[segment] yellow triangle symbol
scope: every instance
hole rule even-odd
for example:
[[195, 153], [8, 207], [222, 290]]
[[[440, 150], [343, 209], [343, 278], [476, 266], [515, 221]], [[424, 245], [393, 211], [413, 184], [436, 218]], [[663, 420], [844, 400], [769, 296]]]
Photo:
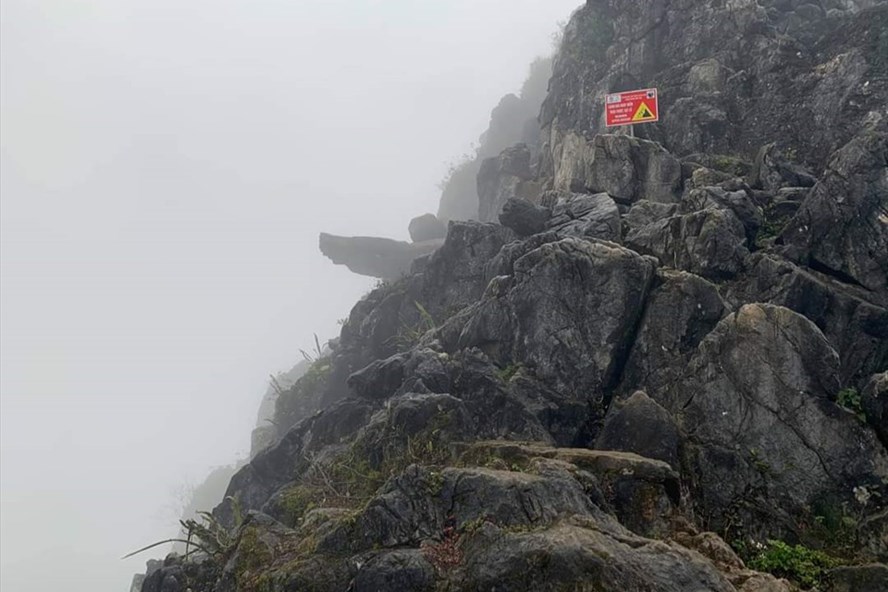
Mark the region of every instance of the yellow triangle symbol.
[[640, 121], [648, 119], [654, 119], [655, 117], [646, 103], [641, 103], [641, 104], [632, 118], [632, 121]]

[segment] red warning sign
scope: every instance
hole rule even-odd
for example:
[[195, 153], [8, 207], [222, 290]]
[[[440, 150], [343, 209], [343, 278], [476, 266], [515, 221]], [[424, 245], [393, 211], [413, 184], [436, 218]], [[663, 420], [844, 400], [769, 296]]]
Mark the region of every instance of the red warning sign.
[[606, 126], [611, 127], [659, 121], [657, 89], [653, 88], [606, 95]]

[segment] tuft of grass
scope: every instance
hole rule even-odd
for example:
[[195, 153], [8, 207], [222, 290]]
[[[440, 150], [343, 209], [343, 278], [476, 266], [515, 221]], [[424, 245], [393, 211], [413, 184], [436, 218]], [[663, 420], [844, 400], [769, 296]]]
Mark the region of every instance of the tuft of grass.
[[204, 511], [198, 512], [199, 520], [190, 519], [186, 520], [180, 520], [180, 525], [186, 534], [186, 538], [171, 538], [156, 542], [125, 555], [121, 559], [126, 559], [146, 551], [168, 543], [180, 542], [186, 545], [186, 550], [183, 558], [187, 559], [195, 553], [200, 552], [211, 558], [224, 558], [233, 550], [237, 543], [237, 538], [236, 534], [243, 522], [243, 517], [239, 500], [235, 497], [230, 496], [225, 499], [232, 501], [235, 523], [235, 527], [231, 532], [209, 512]]
[[402, 320], [402, 325], [394, 339], [399, 348], [408, 349], [417, 344], [420, 340], [427, 332], [436, 328], [437, 324], [435, 320], [425, 307], [419, 301], [414, 301], [419, 317], [415, 323], [410, 324]]
[[310, 363], [314, 363], [321, 359], [324, 356], [322, 347], [320, 346], [319, 339], [316, 333], [313, 333], [315, 349], [310, 353], [302, 349], [299, 350], [302, 355], [304, 359]]
[[769, 463], [763, 459], [758, 449], [754, 448], [749, 449], [750, 461], [755, 469], [764, 477], [768, 476], [773, 474], [773, 469]]

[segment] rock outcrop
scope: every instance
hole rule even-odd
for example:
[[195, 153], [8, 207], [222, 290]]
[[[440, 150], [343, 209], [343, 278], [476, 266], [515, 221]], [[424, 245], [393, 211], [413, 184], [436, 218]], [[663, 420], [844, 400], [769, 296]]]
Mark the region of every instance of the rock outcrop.
[[321, 252], [335, 263], [345, 265], [354, 273], [382, 279], [397, 279], [408, 273], [413, 262], [417, 258], [432, 252], [441, 245], [441, 239], [436, 239], [412, 243], [377, 237], [344, 237], [321, 233], [319, 244]]
[[414, 243], [420, 243], [428, 241], [445, 239], [446, 233], [446, 225], [433, 214], [424, 214], [424, 215], [416, 217], [410, 221], [408, 228], [411, 238]]
[[883, 124], [866, 130], [834, 154], [830, 160], [826, 172], [804, 201], [800, 209], [781, 236], [783, 242], [793, 245], [802, 260], [808, 265], [856, 283], [870, 290], [884, 292], [888, 287], [888, 212], [888, 120]]
[[[825, 590], [880, 589], [888, 560], [888, 439], [885, 426], [888, 355], [888, 175], [884, 108], [888, 100], [888, 7], [885, 2], [658, 1], [588, 0], [568, 22], [537, 129], [528, 128], [524, 98], [506, 99], [496, 110], [483, 152], [453, 174], [438, 217], [413, 220], [414, 243], [322, 236], [323, 250], [361, 273], [389, 278], [355, 305], [331, 349], [276, 398], [273, 442], [236, 473], [213, 516], [228, 538], [218, 551], [192, 561], [172, 560], [146, 579], [143, 591], [336, 591], [531, 590], [793, 592], [801, 585]], [[636, 127], [635, 136], [600, 133], [604, 94], [638, 85], [660, 87], [661, 122]], [[452, 220], [469, 203], [480, 222]], [[470, 179], [474, 193], [447, 192]]]

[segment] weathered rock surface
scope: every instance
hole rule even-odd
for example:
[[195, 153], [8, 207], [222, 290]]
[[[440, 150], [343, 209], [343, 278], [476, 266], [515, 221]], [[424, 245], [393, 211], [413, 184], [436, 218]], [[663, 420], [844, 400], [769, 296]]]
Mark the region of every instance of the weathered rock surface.
[[777, 147], [777, 143], [771, 143], [761, 148], [756, 156], [753, 168], [750, 174], [750, 185], [755, 188], [764, 190], [774, 193], [785, 187], [812, 187], [816, 182], [816, 178], [799, 166], [787, 161], [785, 157]]
[[446, 225], [433, 214], [424, 214], [424, 215], [413, 218], [408, 225], [408, 229], [411, 239], [415, 243], [421, 243], [426, 241], [442, 239], [446, 236]]
[[631, 350], [623, 373], [621, 389], [626, 392], [636, 388], [645, 388], [652, 392], [665, 391], [680, 378], [689, 360], [703, 339], [728, 312], [728, 307], [721, 297], [716, 286], [700, 277], [684, 272], [672, 270], [659, 270], [657, 276], [658, 285], [648, 299], [638, 333]]
[[678, 208], [678, 204], [665, 204], [644, 200], [640, 200], [634, 203], [622, 220], [625, 229], [624, 234], [636, 232], [643, 227], [648, 225], [673, 216], [676, 212]]
[[653, 474], [671, 471], [639, 456], [583, 450], [563, 450], [529, 445], [509, 447], [524, 468], [519, 471], [472, 467], [432, 470], [414, 465], [394, 477], [358, 512], [310, 511], [299, 525], [290, 528], [262, 514], [251, 514], [244, 523], [216, 590], [252, 590], [261, 585], [272, 591], [306, 588], [324, 590], [362, 589], [377, 590], [374, 586], [396, 585], [404, 592], [433, 590], [448, 586], [459, 590], [528, 590], [584, 589], [617, 590], [629, 585], [639, 589], [721, 591], [736, 590], [711, 560], [679, 544], [656, 541], [632, 534], [592, 501], [589, 491], [597, 488], [595, 477], [586, 467], [605, 477], [615, 470], [616, 479], [645, 479], [643, 471], [635, 477], [626, 471], [650, 465]]
[[496, 221], [505, 203], [512, 198], [535, 201], [541, 190], [540, 185], [533, 181], [535, 175], [531, 168], [531, 154], [529, 148], [522, 143], [505, 150], [497, 157], [485, 159], [482, 163], [477, 177], [479, 202], [478, 219], [483, 222], [491, 222]]
[[827, 171], [811, 192], [781, 236], [783, 242], [792, 245], [803, 262], [847, 281], [854, 282], [874, 291], [884, 291], [888, 286], [888, 124], [883, 124], [876, 129], [866, 130], [836, 153], [830, 160]]
[[518, 95], [506, 94], [492, 111], [488, 128], [480, 138], [477, 152], [468, 159], [454, 166], [444, 184], [438, 210], [438, 218], [445, 222], [456, 220], [478, 220], [479, 202], [476, 179], [483, 159], [495, 157], [508, 147], [521, 143], [529, 147], [532, 156], [539, 152], [540, 133], [537, 117], [542, 102], [546, 95], [552, 64], [552, 58], [539, 58], [532, 63], [529, 74]]
[[[883, 489], [888, 470], [888, 455], [865, 425], [833, 402], [838, 388], [838, 356], [814, 324], [788, 309], [754, 303], [723, 319], [703, 341], [690, 363], [685, 380], [660, 402], [679, 416], [681, 425], [688, 434], [698, 506], [707, 523], [721, 527], [733, 515], [744, 516], [747, 526], [769, 520], [791, 531], [797, 528], [792, 520], [804, 517], [813, 503], [831, 496], [848, 497], [855, 485]], [[764, 499], [770, 500], [765, 506], [755, 502]]]
[[493, 589], [515, 592], [531, 589], [552, 592], [563, 589], [598, 590], [613, 592], [630, 589], [653, 589], [666, 592], [704, 591], [727, 592], [734, 589], [726, 579], [698, 555], [680, 547], [643, 539], [623, 538], [602, 532], [592, 523], [586, 529], [581, 521], [579, 525], [569, 524], [541, 532], [513, 533], [501, 534], [495, 531], [490, 533], [492, 544], [482, 551], [473, 553], [466, 571], [472, 583], [470, 590], [486, 590]]
[[[747, 569], [740, 557], [770, 538], [821, 549], [848, 562], [888, 560], [888, 456], [885, 425], [888, 318], [885, 103], [888, 95], [888, 8], [885, 2], [740, 0], [724, 2], [588, 0], [567, 25], [538, 128], [526, 106], [542, 99], [544, 82], [498, 105], [477, 157], [454, 169], [437, 218], [426, 215], [411, 222], [412, 243], [324, 236], [325, 247], [356, 269], [388, 279], [357, 303], [329, 351], [276, 398], [274, 441], [236, 474], [214, 516], [232, 531], [233, 544], [200, 568], [172, 560], [144, 583], [148, 592], [207, 592], [515, 590], [791, 592], [795, 584]], [[635, 127], [635, 135], [599, 133], [605, 93], [644, 85], [659, 86], [662, 122]], [[833, 570], [822, 587], [839, 591], [877, 586], [884, 580], [884, 565]], [[441, 224], [468, 205], [482, 221]]]
[[726, 210], [732, 212], [743, 225], [748, 245], [753, 243], [762, 224], [763, 216], [762, 210], [753, 200], [745, 190], [730, 191], [718, 186], [708, 186], [690, 190], [687, 195], [683, 198], [679, 209], [683, 213], [690, 213], [712, 207]]
[[772, 254], [756, 253], [746, 261], [748, 271], [725, 292], [727, 297], [735, 307], [752, 302], [765, 302], [787, 307], [803, 315], [817, 325], [840, 355], [839, 381], [844, 385], [855, 385], [858, 389], [875, 372], [888, 367], [888, 311], [885, 300], [872, 302], [872, 294], [809, 269], [802, 268]]
[[384, 279], [397, 279], [408, 273], [414, 259], [432, 252], [442, 245], [440, 240], [434, 240], [412, 243], [377, 237], [344, 237], [321, 233], [319, 243], [321, 252], [335, 263], [345, 265], [354, 273]]
[[861, 394], [861, 408], [867, 421], [876, 431], [883, 443], [888, 447], [888, 371], [871, 377]]
[[555, 155], [554, 185], [556, 190], [595, 193], [606, 193], [619, 202], [628, 204], [643, 199], [664, 203], [677, 202], [681, 192], [681, 166], [678, 160], [656, 143], [620, 135], [595, 135], [590, 142], [580, 136], [568, 134], [565, 138], [559, 153]]
[[184, 592], [194, 583], [214, 582], [220, 575], [218, 567], [215, 563], [204, 558], [196, 561], [184, 561], [178, 556], [170, 553], [161, 565], [147, 574], [142, 581], [140, 591], [145, 592]]
[[562, 194], [556, 193], [548, 197], [555, 199], [552, 211], [552, 215], [548, 222], [548, 229], [560, 237], [566, 237], [573, 236], [583, 238], [595, 238], [618, 243], [622, 243], [620, 213], [617, 205], [607, 193], [601, 193], [593, 195], [581, 194]]
[[498, 217], [500, 224], [512, 229], [520, 236], [527, 236], [539, 233], [546, 229], [547, 223], [551, 215], [550, 211], [546, 208], [533, 204], [527, 200], [510, 198], [503, 204], [501, 212]]
[[531, 369], [535, 376], [555, 389], [590, 404], [593, 415], [601, 413], [605, 391], [615, 384], [653, 274], [654, 266], [650, 260], [612, 243], [568, 238], [534, 249], [514, 262], [513, 276], [504, 276], [477, 306], [459, 336], [459, 348], [477, 347], [484, 351], [499, 365], [521, 364]]
[[888, 566], [881, 564], [873, 564], [856, 567], [842, 567], [831, 570], [828, 575], [827, 592], [881, 592], [886, 589], [886, 582], [888, 582]]
[[653, 255], [664, 265], [687, 271], [715, 280], [730, 278], [742, 270], [744, 260], [749, 253], [746, 244], [746, 233], [743, 225], [733, 212], [724, 208], [711, 207], [687, 214], [673, 216], [630, 231], [624, 240], [627, 246], [641, 253]]
[[615, 402], [607, 416], [604, 425], [594, 446], [599, 449], [632, 452], [653, 459], [660, 460], [667, 463], [674, 468], [680, 467], [680, 447], [682, 439], [678, 426], [671, 414], [640, 390], [624, 400]]
[[783, 147], [795, 152], [795, 160], [819, 174], [829, 154], [849, 141], [872, 112], [883, 111], [888, 95], [883, 31], [888, 27], [888, 7], [882, 1], [824, 14], [819, 8], [790, 28], [785, 25], [798, 17], [792, 3], [748, 0], [726, 3], [681, 1], [636, 3], [625, 0], [595, 0], [582, 6], [569, 21], [541, 116], [545, 146], [541, 173], [556, 178], [563, 169], [563, 154], [575, 152], [576, 140], [603, 131], [604, 96], [609, 92], [648, 87], [659, 88], [661, 123], [636, 126], [636, 134], [656, 141], [675, 154], [707, 153], [739, 155], [750, 161], [762, 146], [779, 139]]

